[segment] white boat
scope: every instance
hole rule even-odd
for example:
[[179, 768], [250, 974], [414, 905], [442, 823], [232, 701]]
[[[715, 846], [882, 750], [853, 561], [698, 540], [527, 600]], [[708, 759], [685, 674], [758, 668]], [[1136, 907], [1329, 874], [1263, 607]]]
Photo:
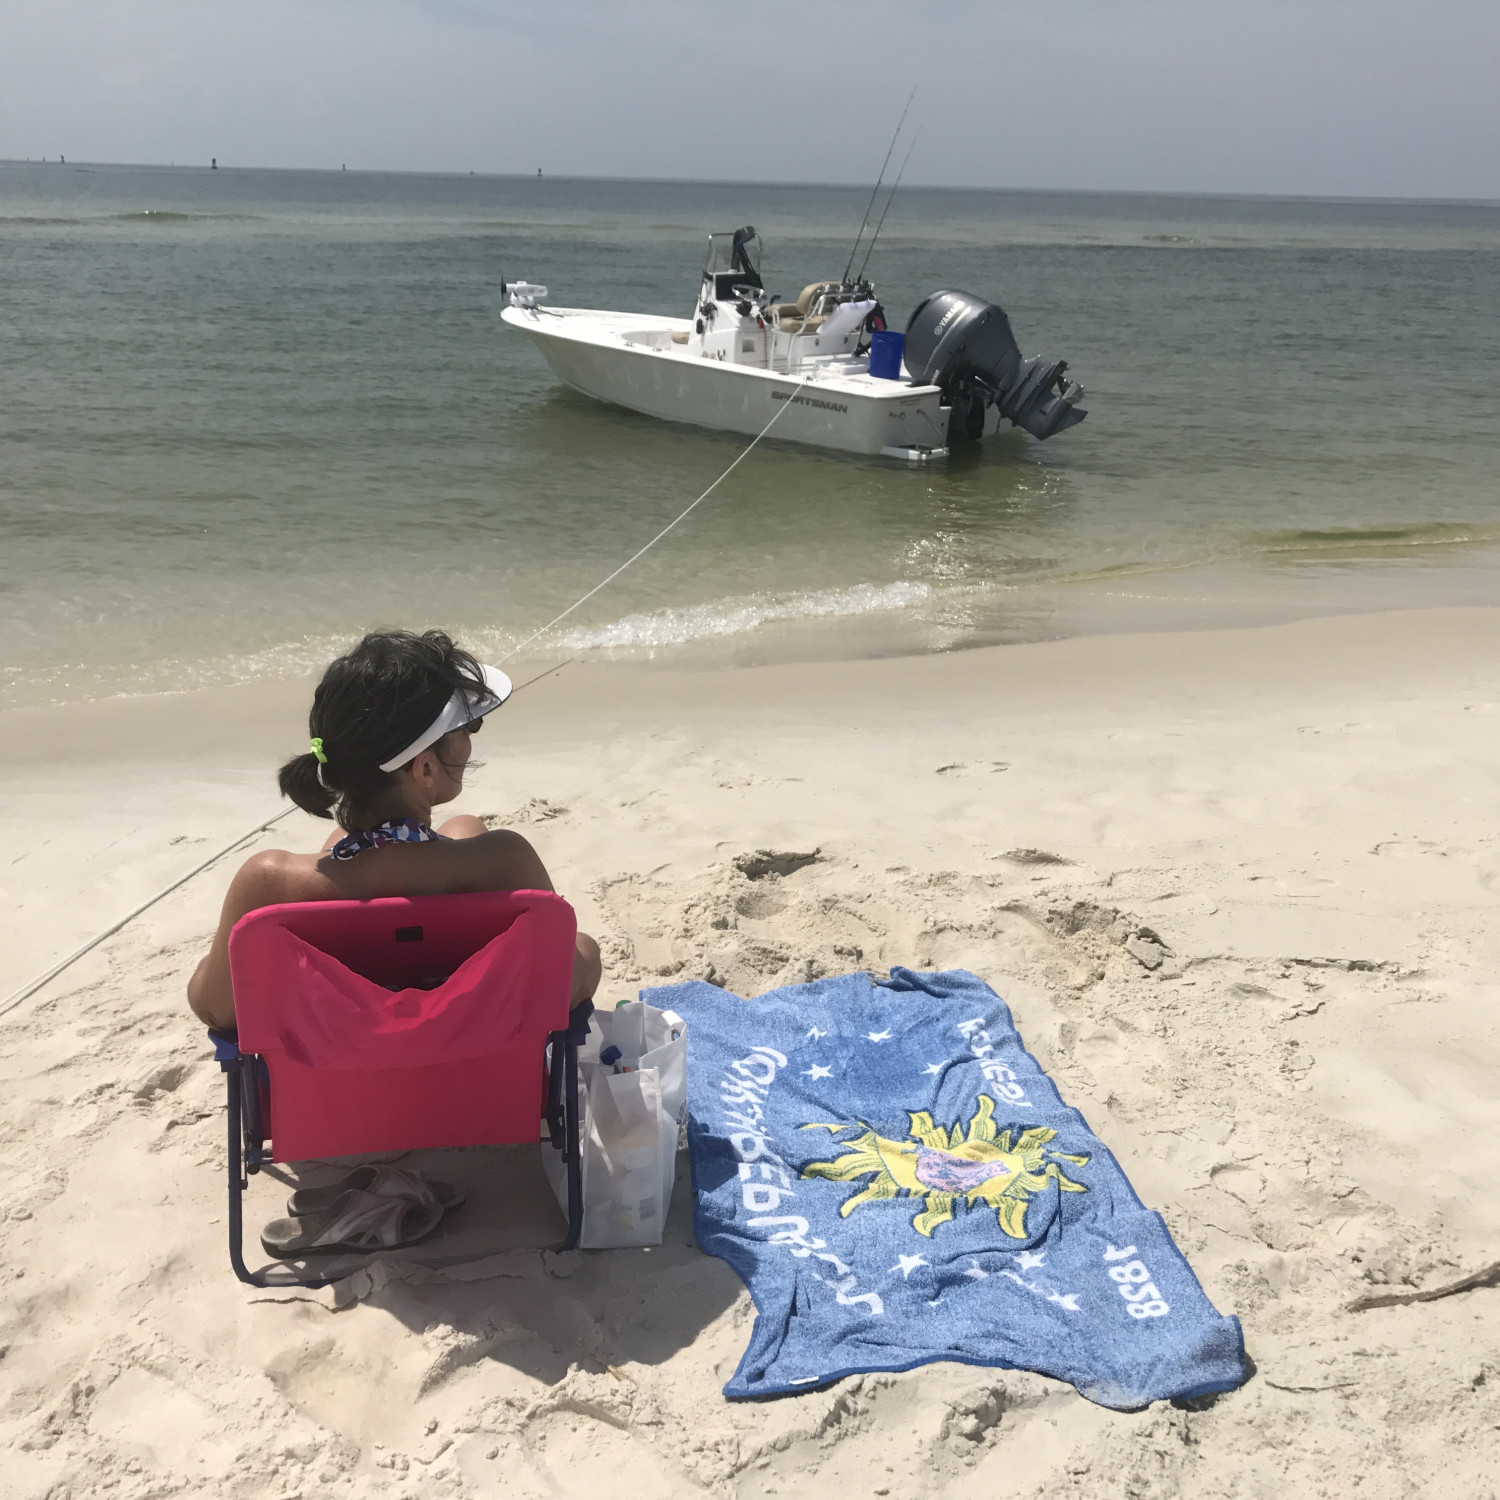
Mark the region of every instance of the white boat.
[[662, 419], [754, 436], [780, 411], [769, 435], [779, 440], [918, 462], [946, 456], [953, 442], [978, 439], [1004, 416], [1042, 438], [1082, 420], [1079, 386], [1064, 379], [1065, 363], [1022, 359], [1002, 310], [964, 292], [938, 292], [918, 305], [904, 336], [885, 330], [883, 312], [869, 282], [840, 280], [811, 283], [794, 302], [773, 302], [760, 277], [760, 238], [751, 227], [711, 235], [696, 306], [689, 318], [543, 306], [547, 288], [526, 282], [512, 283], [502, 319], [530, 336], [560, 379], [591, 397]]

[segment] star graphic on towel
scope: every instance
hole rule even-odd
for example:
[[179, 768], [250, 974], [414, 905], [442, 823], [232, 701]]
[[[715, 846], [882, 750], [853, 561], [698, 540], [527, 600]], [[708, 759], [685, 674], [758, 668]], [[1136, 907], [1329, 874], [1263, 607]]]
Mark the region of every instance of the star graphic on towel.
[[1066, 1310], [1075, 1312], [1080, 1310], [1077, 1299], [1079, 1294], [1064, 1294], [1053, 1292], [1049, 1294], [1048, 1300], [1061, 1306]]
[[898, 1259], [898, 1264], [889, 1269], [893, 1273], [898, 1270], [902, 1273], [904, 1279], [909, 1279], [910, 1273], [916, 1268], [929, 1265], [924, 1256], [919, 1254], [913, 1255], [899, 1254]]
[[809, 1039], [819, 1040], [825, 1038], [828, 1034], [816, 1026], [812, 1026], [806, 1033], [806, 1038]]
[[939, 1063], [934, 1063], [928, 1065], [924, 1070], [924, 1075], [940, 1075], [943, 1071], [943, 1064]]
[[831, 1068], [815, 1064], [802, 1075], [815, 1080], [831, 1077], [832, 1072]]
[[1019, 1252], [1017, 1256], [1017, 1263], [1022, 1270], [1029, 1270], [1041, 1267], [1045, 1264], [1045, 1252], [1027, 1250]]
[[988, 1279], [990, 1273], [984, 1270], [975, 1259], [971, 1263], [970, 1267], [963, 1272], [965, 1276], [976, 1280], [983, 1279]]
[[879, 1043], [891, 1038], [892, 1034], [891, 1030], [884, 1030], [879, 1032], [872, 1032], [867, 1034], [867, 1039], [874, 1043]]

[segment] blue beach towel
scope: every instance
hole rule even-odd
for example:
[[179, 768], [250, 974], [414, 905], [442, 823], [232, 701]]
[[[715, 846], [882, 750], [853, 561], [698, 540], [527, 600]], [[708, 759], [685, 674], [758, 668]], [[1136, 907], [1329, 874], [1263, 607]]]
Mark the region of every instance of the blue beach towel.
[[966, 971], [922, 974], [896, 968], [882, 984], [861, 973], [776, 990], [748, 1003], [705, 982], [647, 989], [641, 998], [687, 1017], [689, 1132], [699, 1245], [732, 1265], [748, 1286], [758, 1313], [748, 1348], [723, 1393], [738, 1399], [794, 1392], [858, 1372], [905, 1370], [935, 1360], [1034, 1370], [1069, 1382], [1093, 1401], [1119, 1410], [1234, 1388], [1247, 1378], [1240, 1322], [1215, 1312], [1159, 1215], [1144, 1208], [1116, 1161], [1024, 1048], [1003, 1000]]

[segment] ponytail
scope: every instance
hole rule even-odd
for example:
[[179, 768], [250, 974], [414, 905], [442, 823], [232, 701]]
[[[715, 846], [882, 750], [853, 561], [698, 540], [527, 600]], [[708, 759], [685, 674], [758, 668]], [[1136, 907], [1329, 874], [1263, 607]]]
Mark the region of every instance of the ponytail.
[[291, 758], [282, 765], [278, 774], [278, 784], [282, 793], [305, 812], [321, 818], [332, 818], [336, 795], [321, 779], [319, 762], [313, 753], [309, 752]]

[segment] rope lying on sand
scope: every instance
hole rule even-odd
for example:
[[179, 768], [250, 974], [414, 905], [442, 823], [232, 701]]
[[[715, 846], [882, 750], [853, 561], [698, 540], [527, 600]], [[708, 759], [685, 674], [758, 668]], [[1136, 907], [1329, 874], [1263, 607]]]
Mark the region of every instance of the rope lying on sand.
[[1346, 1310], [1352, 1312], [1390, 1306], [1432, 1301], [1469, 1290], [1491, 1285], [1500, 1280], [1500, 1260], [1483, 1269], [1451, 1283], [1426, 1291], [1371, 1295], [1360, 1297], [1346, 1304]]
[[118, 932], [136, 917], [221, 859], [295, 811], [296, 807], [288, 807], [242, 835], [137, 907], [110, 927], [97, 935], [45, 973], [0, 1003], [0, 1015], [6, 1014], [109, 937]]
[[[223, 858], [292, 813], [296, 808], [286, 808], [254, 827], [147, 900], [104, 931], [95, 936], [42, 975], [0, 1003], [0, 1016], [5, 1015], [105, 940], [121, 930], [142, 913]], [[500, 659], [506, 662], [560, 623], [639, 560], [706, 499], [762, 440], [812, 377], [810, 373], [800, 381], [785, 401], [781, 402], [767, 423], [719, 476], [696, 499], [624, 563], [567, 608]], [[522, 684], [511, 694], [569, 665], [575, 658], [570, 658]]]

